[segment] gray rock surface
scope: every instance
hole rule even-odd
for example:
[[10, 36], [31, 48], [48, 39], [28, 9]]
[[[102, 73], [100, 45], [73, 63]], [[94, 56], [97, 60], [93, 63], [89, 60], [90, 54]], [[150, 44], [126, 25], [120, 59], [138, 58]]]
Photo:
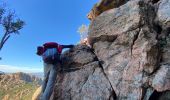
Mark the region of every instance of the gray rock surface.
[[[64, 54], [64, 57], [69, 57], [69, 59], [67, 62], [63, 62], [64, 65], [69, 65], [67, 66], [63, 66], [64, 70], [59, 73], [56, 84], [55, 93], [56, 93], [54, 99], [63, 100], [71, 100], [69, 99], [78, 100], [105, 100], [109, 99], [113, 100], [114, 92], [111, 86], [100, 65], [98, 61], [95, 61], [95, 56], [91, 50], [90, 52], [90, 48], [86, 46], [78, 46], [69, 51]], [[80, 62], [78, 62], [76, 61], [79, 59], [85, 59], [85, 64], [84, 61]], [[65, 59], [67, 58], [62, 58]], [[77, 60], [74, 59], [76, 58]], [[75, 65], [77, 66], [72, 66]]]
[[[117, 8], [112, 9], [104, 12], [94, 19], [91, 24], [89, 28], [89, 36], [88, 38], [92, 48], [84, 45], [80, 45], [76, 46], [72, 49], [64, 53], [62, 58], [63, 62], [62, 63], [63, 67], [57, 78], [54, 94], [54, 100], [66, 100], [70, 99], [77, 100], [162, 100], [162, 98], [170, 98], [168, 90], [170, 90], [170, 82], [169, 78], [170, 62], [170, 40], [169, 36], [170, 32], [169, 16], [170, 2], [169, 0], [131, 0]], [[151, 99], [154, 97], [155, 99]]]
[[152, 83], [152, 87], [158, 91], [160, 92], [168, 90], [170, 90], [170, 65], [162, 65], [158, 71], [153, 79]]
[[[148, 84], [148, 78], [147, 74], [153, 73], [158, 66], [157, 65], [159, 62], [159, 49], [158, 42], [156, 38], [157, 34], [153, 30], [149, 28], [154, 28], [150, 24], [152, 20], [148, 21], [147, 14], [153, 12], [150, 10], [153, 6], [148, 5], [141, 1], [129, 1], [128, 3], [122, 6], [117, 9], [113, 9], [102, 14], [97, 18], [93, 21], [90, 28], [89, 37], [93, 41], [92, 45], [99, 60], [103, 61], [102, 65], [106, 74], [111, 82], [112, 85], [119, 99], [124, 99], [135, 100], [142, 99], [144, 88], [142, 88], [144, 84]], [[101, 40], [97, 40], [98, 38], [100, 39], [104, 36], [105, 37], [115, 36], [113, 42], [107, 39]]]
[[112, 9], [103, 13], [94, 20], [91, 24], [89, 30], [89, 39], [92, 43], [98, 40], [103, 40], [103, 41], [107, 39], [108, 40], [113, 41], [115, 38], [117, 36], [127, 32], [128, 31], [133, 30], [139, 28], [142, 24], [142, 14], [140, 14], [141, 9], [142, 10], [139, 4], [139, 1], [134, 1], [130, 2], [126, 3], [128, 4], [122, 5], [122, 6], [118, 8]]
[[160, 1], [159, 6], [157, 16], [160, 23], [160, 25], [161, 23], [163, 27], [169, 27], [170, 25], [170, 0], [161, 0], [161, 3]]

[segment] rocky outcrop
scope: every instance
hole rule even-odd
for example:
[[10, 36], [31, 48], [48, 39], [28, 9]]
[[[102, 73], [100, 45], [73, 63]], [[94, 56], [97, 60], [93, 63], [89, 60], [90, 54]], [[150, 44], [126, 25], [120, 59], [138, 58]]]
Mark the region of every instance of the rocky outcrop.
[[159, 4], [157, 14], [158, 20], [162, 27], [165, 28], [163, 27], [168, 28], [170, 25], [170, 11], [169, 13], [170, 9], [170, 1], [168, 0], [161, 0], [161, 2], [159, 2]]
[[8, 82], [15, 81], [19, 81], [32, 82], [38, 82], [36, 83], [41, 84], [42, 83], [42, 79], [41, 78], [37, 78], [36, 76], [31, 75], [21, 72], [17, 72], [19, 73], [5, 74], [0, 76], [0, 81], [3, 82], [10, 81]]
[[41, 84], [42, 80], [41, 79], [34, 76], [32, 76], [28, 74], [20, 72], [18, 73], [6, 74], [0, 75], [0, 100], [30, 100], [30, 97], [32, 97], [33, 93], [37, 87]]
[[[109, 99], [114, 98], [115, 94], [111, 85], [100, 64], [92, 50], [87, 46], [83, 45], [79, 45], [70, 50], [71, 51], [65, 52], [65, 53], [62, 59], [63, 59], [63, 68], [64, 70], [60, 72], [57, 78], [57, 81], [55, 91], [55, 95], [54, 100], [58, 99], [61, 100], [73, 99], [74, 100], [83, 100], [81, 99], [92, 100], [101, 99], [105, 100]], [[96, 94], [97, 92], [97, 96]]]
[[101, 0], [100, 2], [95, 4], [87, 16], [89, 20], [93, 20], [98, 16], [105, 11], [110, 9], [119, 7], [119, 6], [124, 4], [126, 2], [130, 0]]
[[162, 65], [158, 71], [157, 72], [153, 79], [152, 84], [152, 85], [154, 88], [155, 89], [158, 91], [163, 91], [170, 90], [170, 66], [166, 65]]
[[116, 8], [105, 11], [95, 18], [91, 23], [89, 30], [89, 35], [88, 39], [90, 43], [92, 48], [84, 45], [79, 45], [68, 51], [63, 55], [63, 70], [58, 74], [55, 89], [54, 96], [54, 100], [66, 100], [70, 99], [77, 100], [167, 100], [170, 98], [169, 94], [170, 88], [170, 50], [169, 52], [170, 46], [170, 16], [169, 12], [170, 6], [170, 0], [129, 0], [126, 4], [121, 5]]

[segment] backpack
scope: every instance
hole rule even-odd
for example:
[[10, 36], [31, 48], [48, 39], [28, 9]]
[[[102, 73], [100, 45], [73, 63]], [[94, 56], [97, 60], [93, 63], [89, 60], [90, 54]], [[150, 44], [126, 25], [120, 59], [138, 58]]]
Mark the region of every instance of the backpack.
[[61, 55], [57, 49], [58, 48], [46, 48], [46, 49], [42, 55], [43, 61], [48, 64], [54, 64], [58, 62], [60, 62], [60, 55]]

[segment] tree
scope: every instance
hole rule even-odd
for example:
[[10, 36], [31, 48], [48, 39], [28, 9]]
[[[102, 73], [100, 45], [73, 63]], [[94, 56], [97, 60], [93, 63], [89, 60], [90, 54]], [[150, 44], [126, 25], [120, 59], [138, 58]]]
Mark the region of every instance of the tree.
[[88, 32], [89, 26], [84, 24], [82, 24], [78, 29], [78, 31], [76, 32], [80, 33], [80, 41], [82, 41], [87, 38], [88, 34]]
[[80, 34], [80, 42], [78, 43], [86, 45], [90, 47], [91, 47], [90, 43], [89, 42], [88, 36], [89, 26], [84, 24], [82, 24], [79, 28], [77, 32], [81, 33]]
[[17, 18], [16, 17], [15, 12], [13, 11], [9, 11], [5, 10], [5, 9], [4, 7], [0, 7], [0, 27], [3, 28], [3, 33], [0, 33], [3, 35], [1, 35], [2, 37], [0, 39], [0, 51], [1, 51], [4, 45], [11, 36], [13, 34], [19, 34], [19, 30], [22, 29], [25, 23], [21, 19]]

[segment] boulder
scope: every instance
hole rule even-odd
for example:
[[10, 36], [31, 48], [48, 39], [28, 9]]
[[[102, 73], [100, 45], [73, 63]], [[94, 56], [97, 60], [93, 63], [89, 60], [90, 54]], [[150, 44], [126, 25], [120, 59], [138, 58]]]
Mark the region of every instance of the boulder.
[[100, 66], [99, 62], [94, 59], [96, 57], [93, 52], [92, 52], [88, 46], [80, 45], [79, 45], [70, 50], [65, 53], [64, 54], [62, 59], [70, 58], [66, 60], [68, 61], [61, 62], [63, 63], [63, 70], [58, 75], [56, 84], [55, 89], [54, 100], [66, 100], [70, 99], [77, 100], [84, 100], [82, 99], [89, 100], [106, 100], [110, 99], [113, 100], [115, 96], [114, 92], [111, 86], [110, 82], [105, 75], [101, 67]]
[[118, 8], [112, 9], [103, 13], [99, 16], [93, 21], [92, 22], [89, 28], [89, 34], [88, 32], [89, 37], [89, 41], [92, 46], [93, 44], [93, 43], [100, 40], [101, 41], [106, 41], [104, 40], [110, 41], [114, 41], [116, 37], [122, 34], [124, 34], [131, 30], [134, 30], [139, 28], [144, 24], [143, 15], [146, 13], [143, 10], [143, 6], [145, 6], [141, 4], [141, 2], [135, 0], [135, 1], [128, 2], [124, 5]]
[[[94, 13], [94, 18], [90, 25], [88, 34], [88, 38], [91, 48], [85, 45], [78, 45], [71, 49], [65, 52], [62, 57], [62, 69], [59, 73], [57, 77], [54, 94], [54, 100], [66, 100], [70, 99], [79, 100], [159, 100], [170, 98], [169, 94], [170, 86], [169, 74], [170, 66], [170, 57], [169, 59], [170, 51], [169, 52], [170, 44], [170, 40], [169, 36], [170, 32], [169, 28], [168, 11], [170, 3], [169, 0], [129, 0], [126, 2], [120, 0], [117, 6], [111, 8], [108, 6], [109, 10], [104, 10], [96, 15]], [[104, 0], [99, 3], [98, 7], [99, 6], [103, 6]], [[116, 2], [113, 0], [109, 2]]]
[[155, 70], [159, 67], [158, 65], [160, 61], [160, 52], [157, 37], [157, 33], [153, 26], [154, 16], [148, 15], [151, 13], [156, 16], [156, 13], [153, 6], [146, 2], [138, 0], [133, 0], [135, 1], [130, 1], [123, 5], [118, 8], [112, 9], [103, 13], [95, 19], [92, 22], [89, 29], [89, 36], [90, 42], [94, 50], [94, 51], [100, 62], [102, 62], [102, 66], [111, 83], [114, 90], [119, 100], [125, 99], [132, 100], [138, 100], [144, 98], [143, 94], [150, 85], [150, 80], [149, 75], [155, 72]]

